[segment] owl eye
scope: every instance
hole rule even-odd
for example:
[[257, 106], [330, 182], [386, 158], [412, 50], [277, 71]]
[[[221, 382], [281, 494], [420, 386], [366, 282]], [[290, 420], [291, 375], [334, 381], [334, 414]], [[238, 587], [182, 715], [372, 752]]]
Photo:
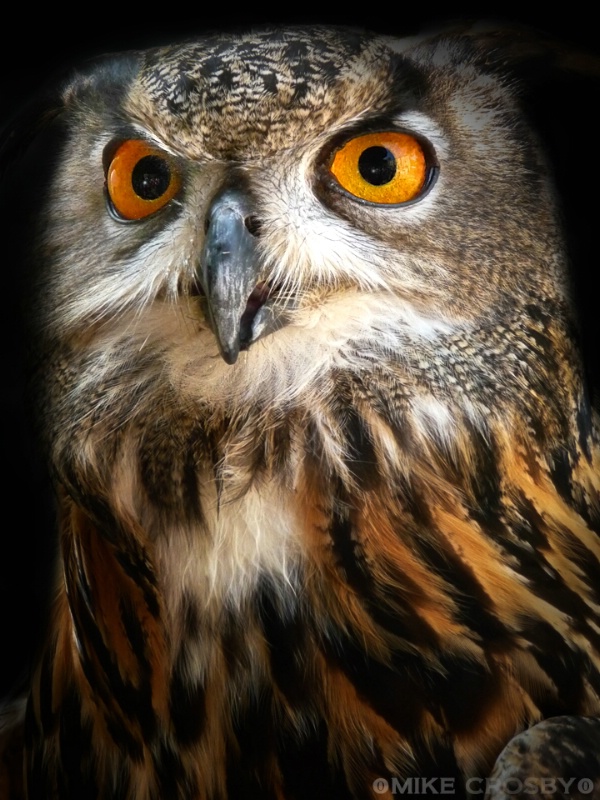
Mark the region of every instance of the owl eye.
[[407, 202], [417, 197], [426, 185], [428, 170], [427, 159], [421, 143], [414, 137], [406, 133], [392, 131], [371, 133], [355, 137], [344, 144], [335, 152], [329, 170], [342, 188], [359, 199], [373, 203], [386, 204], [399, 204]]
[[137, 220], [147, 217], [164, 207], [174, 196], [180, 187], [180, 178], [171, 159], [165, 154], [143, 140], [127, 140], [118, 147], [111, 160], [107, 171], [106, 186], [111, 203], [121, 218], [128, 220]]

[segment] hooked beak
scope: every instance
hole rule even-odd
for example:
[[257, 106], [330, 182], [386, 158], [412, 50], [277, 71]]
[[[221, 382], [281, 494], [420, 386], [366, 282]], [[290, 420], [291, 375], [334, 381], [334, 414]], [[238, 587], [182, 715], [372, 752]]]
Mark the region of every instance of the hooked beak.
[[217, 194], [213, 200], [206, 219], [206, 234], [202, 252], [199, 279], [206, 297], [208, 321], [216, 337], [222, 357], [230, 365], [235, 363], [241, 349], [248, 346], [253, 337], [252, 327], [256, 313], [268, 296], [268, 284], [259, 284], [260, 263], [257, 253], [257, 239], [250, 229], [253, 220], [251, 199], [247, 193], [235, 188], [227, 187]]

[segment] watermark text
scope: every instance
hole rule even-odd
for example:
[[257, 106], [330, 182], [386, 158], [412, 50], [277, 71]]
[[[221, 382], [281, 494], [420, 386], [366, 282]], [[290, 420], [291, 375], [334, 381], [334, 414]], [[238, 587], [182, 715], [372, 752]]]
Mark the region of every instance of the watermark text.
[[[568, 795], [572, 793], [591, 794], [594, 790], [594, 780], [587, 778], [578, 778], [528, 777], [524, 779], [512, 778], [501, 780], [486, 778], [470, 778], [465, 781], [465, 788], [470, 795], [483, 795], [487, 792], [502, 792], [507, 795], [518, 795], [555, 794]], [[394, 795], [453, 795], [457, 787], [455, 777], [411, 777], [406, 779], [394, 778], [389, 779], [378, 778], [373, 781], [373, 789], [378, 794], [390, 793]]]

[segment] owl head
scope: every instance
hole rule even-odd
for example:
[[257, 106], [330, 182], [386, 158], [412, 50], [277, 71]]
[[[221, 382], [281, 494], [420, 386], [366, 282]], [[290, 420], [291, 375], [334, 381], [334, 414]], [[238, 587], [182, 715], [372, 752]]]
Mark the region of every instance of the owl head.
[[[582, 73], [581, 64], [526, 35], [467, 29], [402, 40], [355, 31], [313, 28], [215, 35], [191, 42], [103, 59], [71, 77], [31, 112], [21, 127], [32, 134], [36, 163], [27, 191], [35, 197], [37, 219], [23, 235], [37, 274], [27, 281], [36, 336], [52, 349], [85, 340], [137, 371], [138, 353], [155, 351], [169, 381], [221, 408], [265, 393], [264, 402], [291, 402], [306, 385], [316, 386], [332, 369], [366, 368], [393, 355], [405, 371], [409, 394], [427, 395], [430, 407], [460, 400], [475, 416], [487, 413], [498, 395], [518, 402], [524, 385], [547, 380], [549, 366], [532, 378], [531, 331], [549, 317], [563, 331], [574, 324], [566, 218], [575, 214], [561, 207], [552, 153], [568, 136], [562, 118], [548, 130], [541, 124], [555, 116], [547, 97], [556, 91], [550, 77], [562, 74], [561, 100]], [[24, 137], [10, 130], [5, 150], [11, 153]]]

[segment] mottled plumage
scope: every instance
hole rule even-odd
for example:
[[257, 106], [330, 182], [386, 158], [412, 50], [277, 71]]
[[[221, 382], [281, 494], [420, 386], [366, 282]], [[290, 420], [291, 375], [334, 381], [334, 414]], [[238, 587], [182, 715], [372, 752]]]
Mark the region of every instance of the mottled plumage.
[[[58, 493], [62, 556], [51, 623], [31, 688], [24, 727], [27, 799], [219, 800], [256, 797], [284, 800], [390, 798], [396, 781], [448, 778], [457, 798], [491, 774], [497, 756], [517, 733], [556, 714], [585, 739], [600, 713], [600, 463], [598, 422], [586, 381], [571, 290], [568, 241], [549, 152], [528, 105], [547, 74], [580, 78], [592, 67], [554, 46], [513, 33], [459, 30], [408, 40], [318, 28], [209, 36], [191, 43], [108, 58], [76, 74], [44, 103], [36, 146], [51, 168], [30, 235], [32, 373], [42, 439]], [[335, 160], [347, 144], [381, 131], [407, 134], [425, 168], [409, 201], [367, 201], [345, 186]], [[130, 143], [145, 148], [129, 181], [143, 197], [124, 207], [113, 179]], [[369, 192], [392, 181], [381, 147], [369, 145]]]

